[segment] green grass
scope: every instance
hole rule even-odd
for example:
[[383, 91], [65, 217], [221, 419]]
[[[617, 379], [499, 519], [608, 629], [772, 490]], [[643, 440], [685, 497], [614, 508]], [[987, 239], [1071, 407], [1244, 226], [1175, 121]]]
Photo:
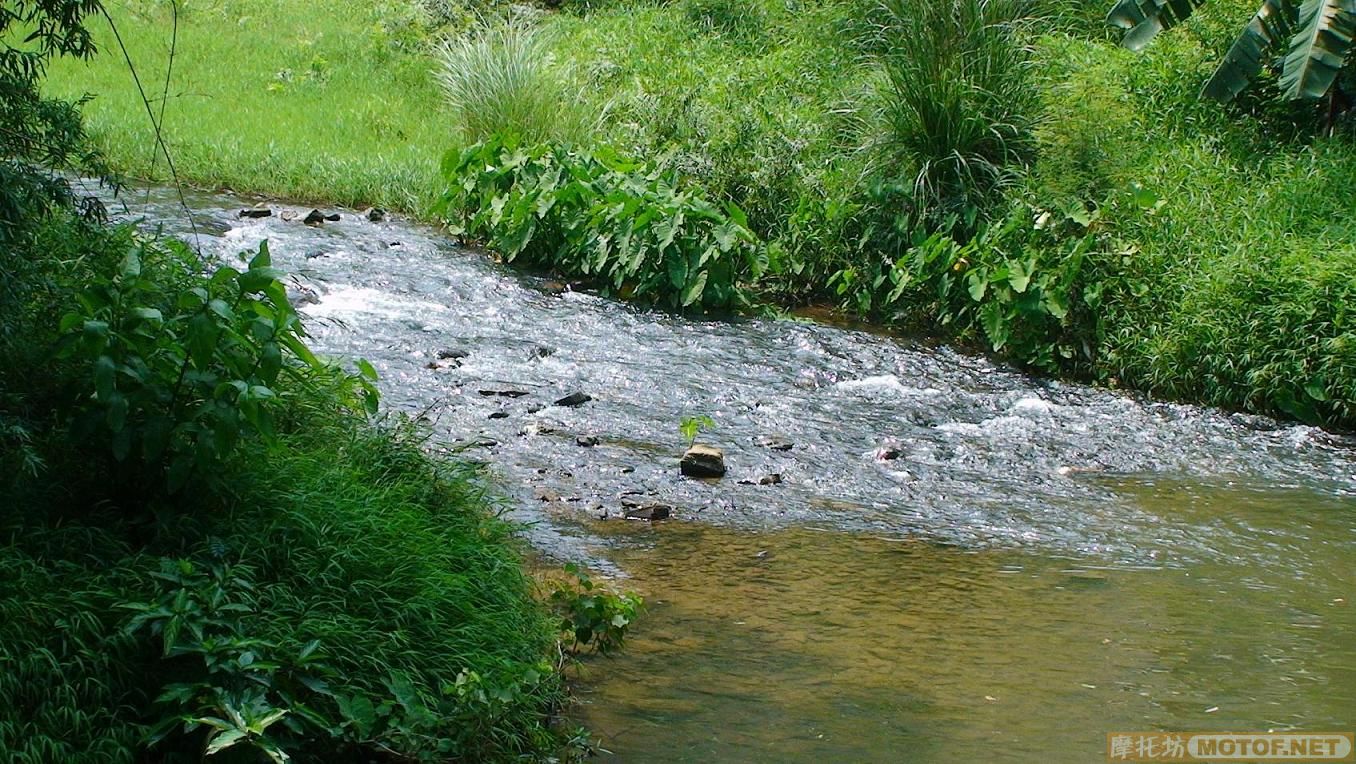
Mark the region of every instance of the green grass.
[[[201, 185], [348, 205], [375, 205], [412, 212], [424, 211], [432, 198], [439, 159], [456, 133], [431, 75], [432, 59], [410, 50], [420, 36], [418, 19], [368, 3], [348, 6], [303, 4], [281, 0], [233, 0], [200, 6], [191, 5], [181, 14], [169, 98], [165, 105], [165, 136], [181, 179]], [[102, 22], [91, 22], [102, 55], [89, 63], [62, 60], [51, 66], [47, 92], [73, 98], [89, 92], [98, 96], [84, 108], [89, 129], [112, 162], [130, 175], [165, 179], [165, 161], [155, 159], [152, 125], [114, 39]], [[143, 84], [157, 111], [169, 56], [171, 20], [166, 3], [109, 6]]]
[[466, 147], [489, 139], [497, 133], [513, 134], [526, 146], [550, 142], [571, 145], [587, 145], [598, 119], [591, 111], [582, 92], [555, 66], [549, 43], [539, 28], [526, 19], [510, 17], [506, 20], [485, 22], [463, 37], [451, 38], [438, 47], [435, 75], [450, 106], [461, 144]]

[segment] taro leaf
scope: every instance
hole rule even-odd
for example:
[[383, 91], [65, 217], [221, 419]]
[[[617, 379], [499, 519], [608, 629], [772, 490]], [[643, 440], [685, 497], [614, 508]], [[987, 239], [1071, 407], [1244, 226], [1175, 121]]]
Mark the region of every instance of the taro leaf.
[[1133, 51], [1141, 50], [1161, 31], [1169, 28], [1186, 19], [1205, 0], [1120, 0], [1107, 16], [1108, 23], [1124, 29], [1129, 30], [1121, 42], [1123, 46]]
[[687, 287], [684, 291], [682, 297], [682, 306], [687, 307], [698, 301], [701, 297], [707, 283], [708, 275], [708, 271], [702, 269]]
[[998, 352], [1006, 345], [1009, 335], [1009, 328], [1007, 318], [1003, 311], [1003, 307], [1000, 303], [993, 301], [983, 305], [980, 310], [981, 323], [994, 351]]
[[686, 258], [681, 256], [669, 257], [666, 262], [668, 275], [674, 288], [681, 288], [688, 280], [688, 267]]
[[1261, 70], [1263, 59], [1278, 41], [1291, 36], [1295, 9], [1290, 0], [1264, 0], [1262, 5], [1227, 52], [1223, 60], [1201, 92], [1201, 96], [1223, 103], [1230, 101], [1246, 88]]
[[[982, 302], [987, 290], [989, 283], [984, 273], [977, 269], [972, 271], [967, 278], [969, 294], [974, 302]], [[893, 298], [889, 301], [893, 302]]]
[[1292, 99], [1316, 99], [1326, 94], [1344, 63], [1356, 35], [1356, 0], [1306, 0], [1300, 8], [1298, 30], [1291, 41], [1290, 48], [1284, 60], [1283, 71], [1279, 83], [1285, 96]]

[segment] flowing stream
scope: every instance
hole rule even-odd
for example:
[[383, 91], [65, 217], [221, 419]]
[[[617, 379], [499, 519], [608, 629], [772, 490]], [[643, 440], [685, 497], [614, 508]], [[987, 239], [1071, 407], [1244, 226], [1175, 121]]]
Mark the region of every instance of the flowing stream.
[[[645, 595], [649, 606], [622, 655], [587, 662], [577, 713], [619, 761], [780, 761], [1102, 761], [1111, 730], [1351, 730], [1356, 715], [1356, 439], [1318, 429], [1037, 379], [948, 348], [796, 320], [701, 321], [639, 310], [512, 271], [424, 226], [367, 220], [354, 212], [312, 228], [300, 222], [309, 208], [272, 205], [298, 218], [240, 219], [249, 202], [222, 195], [190, 195], [196, 235], [172, 191], [131, 192], [113, 210], [199, 242], [202, 251], [228, 260], [268, 239], [277, 265], [290, 271], [315, 349], [334, 356], [367, 358], [380, 372], [385, 407], [430, 416], [445, 443], [490, 464], [529, 540], [550, 557], [587, 562]], [[697, 414], [716, 422], [698, 441], [724, 449], [730, 473], [718, 482], [679, 477], [680, 419]], [[672, 518], [654, 523], [620, 518], [629, 509], [656, 504], [672, 507]], [[576, 408], [552, 404], [574, 391], [593, 399]]]

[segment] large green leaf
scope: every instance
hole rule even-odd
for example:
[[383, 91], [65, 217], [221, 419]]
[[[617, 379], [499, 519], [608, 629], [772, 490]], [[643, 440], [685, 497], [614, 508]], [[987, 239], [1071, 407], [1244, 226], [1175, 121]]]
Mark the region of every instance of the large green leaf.
[[1285, 57], [1280, 84], [1285, 96], [1292, 99], [1321, 97], [1325, 95], [1345, 61], [1356, 33], [1356, 0], [1306, 0], [1300, 8], [1298, 29], [1291, 42], [1289, 51]]
[[1128, 31], [1121, 44], [1132, 51], [1140, 51], [1161, 31], [1172, 27], [1189, 17], [1196, 8], [1203, 4], [1204, 0], [1120, 0], [1108, 15], [1107, 22]]
[[1228, 51], [1220, 65], [1202, 90], [1201, 96], [1223, 103], [1230, 101], [1246, 88], [1261, 70], [1264, 56], [1280, 41], [1291, 36], [1293, 32], [1293, 21], [1297, 14], [1292, 0], [1264, 0], [1263, 4]]

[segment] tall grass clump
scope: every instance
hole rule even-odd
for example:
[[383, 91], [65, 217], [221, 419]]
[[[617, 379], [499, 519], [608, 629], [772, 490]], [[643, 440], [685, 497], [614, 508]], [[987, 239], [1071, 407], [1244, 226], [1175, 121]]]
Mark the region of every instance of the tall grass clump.
[[589, 136], [596, 121], [580, 91], [569, 83], [569, 78], [556, 65], [548, 40], [530, 21], [519, 16], [502, 21], [486, 22], [467, 36], [449, 40], [438, 50], [436, 77], [457, 122], [456, 127], [465, 146], [480, 142], [497, 133], [513, 133], [526, 145], [550, 142], [580, 144]]
[[903, 209], [896, 210], [909, 224], [937, 223], [953, 215], [971, 221], [1030, 163], [1034, 152], [1033, 130], [1039, 118], [1039, 94], [1031, 75], [1032, 51], [1024, 41], [1022, 26], [1026, 9], [1020, 0], [882, 0], [883, 62], [886, 76], [880, 90], [880, 131], [876, 142], [879, 182], [890, 198], [903, 198]]

